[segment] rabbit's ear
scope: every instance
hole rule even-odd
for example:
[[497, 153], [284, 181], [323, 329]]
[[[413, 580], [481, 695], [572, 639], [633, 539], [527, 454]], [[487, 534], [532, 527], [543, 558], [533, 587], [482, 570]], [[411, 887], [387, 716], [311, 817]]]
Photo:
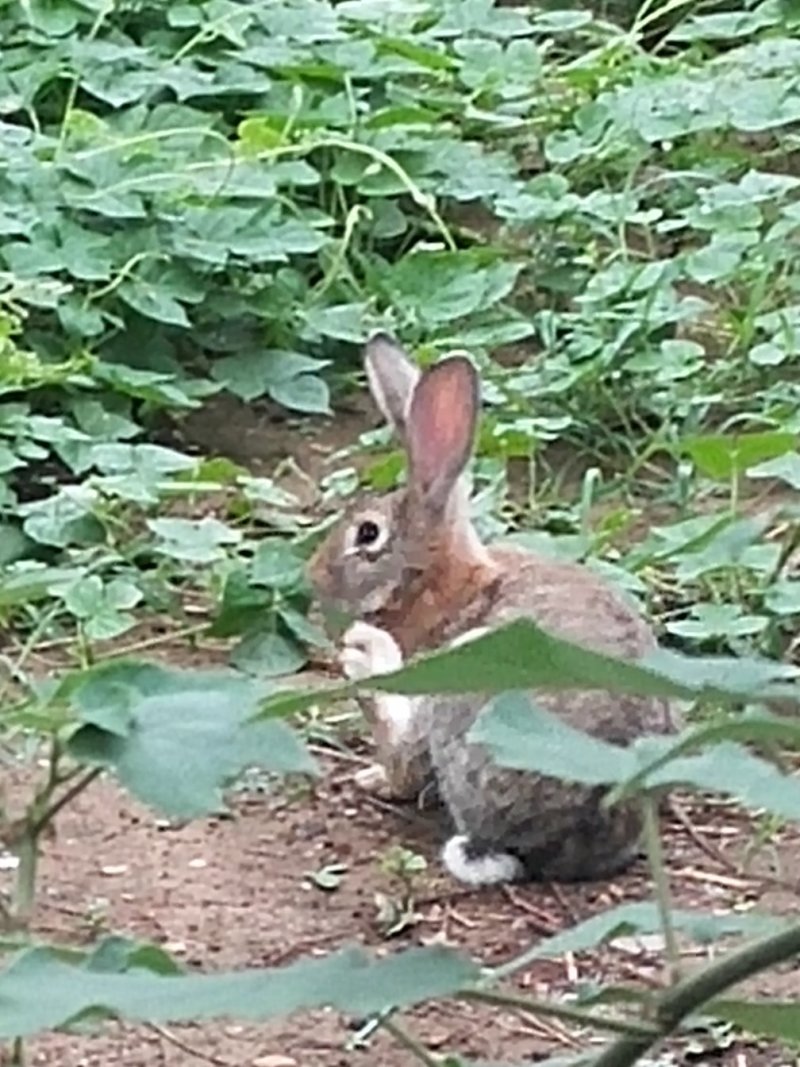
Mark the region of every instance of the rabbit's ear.
[[425, 504], [437, 511], [446, 509], [459, 477], [467, 464], [473, 447], [480, 404], [480, 390], [478, 373], [469, 359], [462, 355], [453, 355], [444, 359], [423, 374], [414, 392], [408, 416], [407, 443], [409, 462], [409, 483], [413, 492], [419, 495]]
[[388, 333], [378, 332], [367, 341], [364, 352], [364, 363], [371, 392], [378, 407], [399, 438], [404, 441], [406, 437], [407, 418], [413, 392], [420, 378], [420, 371], [402, 347]]

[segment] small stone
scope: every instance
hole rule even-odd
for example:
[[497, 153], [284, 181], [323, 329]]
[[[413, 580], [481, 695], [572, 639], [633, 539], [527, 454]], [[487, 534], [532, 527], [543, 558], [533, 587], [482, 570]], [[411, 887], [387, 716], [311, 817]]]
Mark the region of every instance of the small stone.
[[128, 868], [126, 864], [121, 864], [117, 865], [107, 865], [100, 868], [101, 873], [106, 876], [114, 876], [123, 874], [127, 872]]
[[16, 870], [19, 865], [19, 858], [15, 855], [8, 853], [0, 854], [0, 870], [7, 871]]
[[201, 869], [207, 867], [207, 861], [202, 858], [196, 858], [189, 861], [188, 866], [194, 869]]
[[280, 1054], [269, 1054], [258, 1057], [252, 1061], [251, 1067], [297, 1067], [298, 1061], [291, 1057]]

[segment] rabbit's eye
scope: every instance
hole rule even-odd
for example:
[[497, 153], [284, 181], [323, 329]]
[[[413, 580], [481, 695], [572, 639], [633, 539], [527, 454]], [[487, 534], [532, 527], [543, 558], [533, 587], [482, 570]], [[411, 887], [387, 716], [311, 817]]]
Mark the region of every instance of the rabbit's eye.
[[357, 527], [355, 537], [355, 542], [357, 546], [362, 547], [374, 546], [380, 537], [381, 532], [378, 524], [371, 520], [362, 520]]

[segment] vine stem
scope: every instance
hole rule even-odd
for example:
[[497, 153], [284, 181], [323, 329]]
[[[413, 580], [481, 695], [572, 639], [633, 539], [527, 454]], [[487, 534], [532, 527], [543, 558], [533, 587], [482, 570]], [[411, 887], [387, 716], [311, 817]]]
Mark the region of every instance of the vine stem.
[[549, 1016], [562, 1021], [631, 1036], [654, 1037], [658, 1035], [658, 1030], [649, 1024], [634, 1020], [607, 1018], [573, 1005], [538, 1000], [492, 990], [469, 990], [459, 993], [460, 998], [512, 1009], [536, 1016]]
[[[74, 110], [80, 83], [80, 76], [76, 73], [72, 77], [60, 126], [57, 149], [57, 155], [61, 156], [65, 143], [70, 119]], [[115, 5], [115, 0], [106, 0], [99, 10], [85, 40], [87, 43], [93, 41], [99, 32], [107, 16], [112, 13]]]
[[12, 899], [11, 909], [12, 919], [15, 925], [26, 926], [34, 904], [38, 861], [38, 836], [29, 831], [24, 833], [14, 846], [19, 862], [17, 869]]
[[655, 1021], [659, 1032], [655, 1035], [625, 1035], [606, 1048], [593, 1062], [592, 1067], [634, 1067], [637, 1061], [658, 1042], [673, 1032], [687, 1015], [693, 1014], [722, 992], [757, 973], [800, 954], [800, 922], [787, 929], [759, 940], [733, 952], [706, 967], [698, 973], [685, 978], [663, 994], [655, 1003]]
[[53, 763], [49, 782], [42, 794], [29, 810], [26, 825], [15, 841], [13, 847], [19, 859], [11, 908], [11, 916], [15, 924], [27, 925], [35, 899], [39, 841], [42, 833], [62, 809], [70, 803], [102, 773], [102, 768], [92, 768], [76, 778], [62, 794], [53, 800], [52, 796], [58, 782]]
[[25, 1056], [24, 1043], [23, 1039], [18, 1037], [13, 1040], [11, 1051], [10, 1067], [25, 1067]]
[[648, 793], [643, 799], [644, 836], [664, 940], [669, 984], [677, 983], [680, 978], [680, 957], [672, 915], [672, 906], [671, 895], [658, 820], [658, 800]]
[[57, 815], [61, 810], [69, 804], [95, 780], [103, 772], [101, 767], [93, 767], [74, 781], [72, 785], [57, 798], [40, 814], [34, 820], [31, 828], [33, 836], [38, 838], [45, 828]]
[[409, 1052], [421, 1063], [428, 1067], [441, 1067], [440, 1060], [426, 1049], [419, 1040], [392, 1019], [387, 1017], [381, 1021], [380, 1025], [395, 1041]]

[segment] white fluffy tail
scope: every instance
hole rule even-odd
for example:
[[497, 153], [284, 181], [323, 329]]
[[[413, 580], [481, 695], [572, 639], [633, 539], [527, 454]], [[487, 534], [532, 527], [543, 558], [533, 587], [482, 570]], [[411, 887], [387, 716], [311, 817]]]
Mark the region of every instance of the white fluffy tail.
[[523, 866], [519, 859], [509, 854], [501, 852], [470, 856], [470, 841], [468, 835], [455, 835], [446, 842], [441, 855], [442, 861], [451, 875], [459, 881], [475, 887], [501, 884], [519, 879], [523, 872]]

